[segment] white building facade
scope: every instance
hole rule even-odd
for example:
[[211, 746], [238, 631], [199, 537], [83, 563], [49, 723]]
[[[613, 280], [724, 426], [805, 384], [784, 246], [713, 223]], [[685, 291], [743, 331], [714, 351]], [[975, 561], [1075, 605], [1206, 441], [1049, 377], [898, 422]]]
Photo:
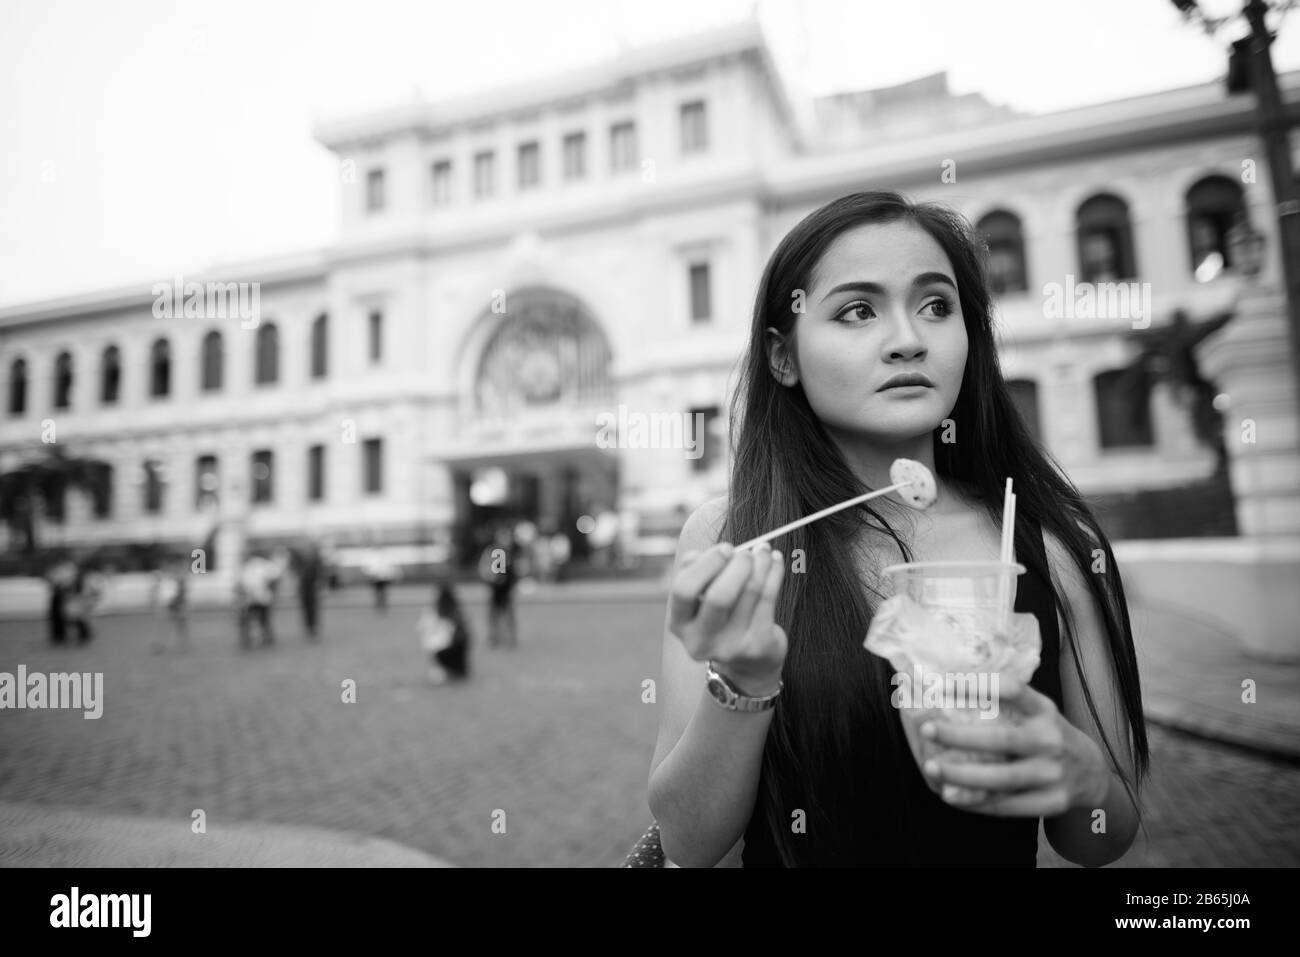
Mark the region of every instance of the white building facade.
[[[1218, 83], [1031, 118], [922, 85], [804, 104], [786, 88], [756, 26], [745, 25], [631, 53], [612, 65], [467, 99], [414, 106], [323, 125], [317, 137], [339, 157], [343, 231], [325, 251], [0, 310], [0, 473], [43, 453], [52, 424], [57, 445], [111, 467], [111, 490], [100, 503], [75, 494], [43, 540], [88, 545], [146, 541], [186, 548], [219, 526], [265, 542], [317, 531], [341, 544], [461, 542], [496, 516], [523, 517], [571, 533], [581, 515], [620, 511], [644, 554], [669, 550], [686, 513], [727, 486], [726, 412], [762, 266], [785, 231], [814, 208], [844, 193], [879, 186], [951, 205], [984, 228], [996, 275], [1004, 368], [1042, 440], [1086, 494], [1179, 485], [1210, 475], [1216, 456], [1196, 441], [1187, 413], [1160, 387], [1146, 417], [1115, 414], [1112, 374], [1134, 358], [1133, 327], [1165, 324], [1176, 307], [1199, 319], [1231, 304], [1241, 284], [1225, 242], [1226, 229], [1244, 215], [1270, 250], [1256, 288], [1277, 290], [1280, 278], [1272, 203], [1249, 98], [1229, 98]], [[189, 282], [258, 283], [257, 317], [156, 314], [159, 294]], [[1059, 316], [1047, 304], [1051, 287], [1123, 280], [1146, 291], [1149, 314]], [[641, 444], [625, 429], [639, 415], [675, 432]], [[1288, 103], [1300, 102], [1300, 74], [1280, 78]], [[612, 420], [626, 427], [614, 442], [599, 424]]]

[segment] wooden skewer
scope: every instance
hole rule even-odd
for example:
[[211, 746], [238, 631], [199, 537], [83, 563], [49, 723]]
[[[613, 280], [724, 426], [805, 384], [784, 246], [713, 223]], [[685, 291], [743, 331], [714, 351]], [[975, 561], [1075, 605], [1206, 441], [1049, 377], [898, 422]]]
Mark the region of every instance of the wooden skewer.
[[899, 483], [855, 497], [824, 509], [800, 519], [793, 521], [737, 546], [736, 551], [747, 549], [770, 540], [802, 526], [809, 524], [834, 513], [876, 497], [916, 484], [912, 482]]

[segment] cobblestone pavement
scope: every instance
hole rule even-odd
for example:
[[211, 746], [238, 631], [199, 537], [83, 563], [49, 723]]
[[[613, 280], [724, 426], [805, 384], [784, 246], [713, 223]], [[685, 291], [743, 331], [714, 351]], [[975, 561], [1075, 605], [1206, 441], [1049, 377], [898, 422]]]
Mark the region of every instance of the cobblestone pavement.
[[[104, 716], [87, 721], [79, 711], [0, 710], [0, 801], [184, 822], [202, 808], [210, 829], [224, 823], [255, 822], [333, 829], [389, 840], [464, 866], [615, 866], [649, 823], [644, 787], [656, 730], [655, 704], [642, 703], [643, 681], [658, 675], [663, 605], [653, 599], [522, 602], [520, 647], [510, 652], [485, 648], [485, 609], [476, 594], [469, 606], [476, 639], [473, 682], [463, 686], [429, 687], [413, 630], [418, 607], [396, 604], [384, 618], [354, 602], [325, 609], [325, 637], [318, 647], [303, 640], [292, 608], [277, 609], [277, 646], [240, 653], [229, 614], [195, 613], [193, 650], [154, 652], [163, 626], [148, 615], [107, 616], [98, 622], [99, 636], [86, 648], [49, 648], [40, 622], [0, 622], [0, 672], [103, 671]], [[1300, 767], [1152, 728], [1154, 775], [1146, 799], [1148, 836], [1120, 863], [1141, 866], [1296, 866], [1300, 857]], [[343, 682], [356, 681], [356, 703], [343, 703]], [[1055, 856], [1046, 848], [1041, 863], [1051, 866]]]

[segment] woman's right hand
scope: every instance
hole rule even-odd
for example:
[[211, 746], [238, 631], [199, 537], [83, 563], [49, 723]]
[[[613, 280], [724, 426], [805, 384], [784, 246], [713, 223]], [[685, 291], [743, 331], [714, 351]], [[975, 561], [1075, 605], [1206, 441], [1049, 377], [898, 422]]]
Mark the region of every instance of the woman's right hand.
[[775, 602], [785, 575], [783, 557], [766, 544], [738, 553], [730, 543], [721, 543], [701, 553], [687, 553], [671, 583], [669, 630], [682, 641], [690, 657], [702, 661], [711, 660], [717, 670], [749, 696], [764, 696], [777, 690], [788, 647], [786, 632], [774, 622]]

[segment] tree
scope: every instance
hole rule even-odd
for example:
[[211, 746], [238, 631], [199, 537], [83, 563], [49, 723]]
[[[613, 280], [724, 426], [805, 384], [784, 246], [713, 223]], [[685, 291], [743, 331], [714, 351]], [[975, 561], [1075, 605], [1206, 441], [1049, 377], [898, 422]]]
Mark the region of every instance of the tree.
[[0, 475], [0, 517], [10, 528], [23, 536], [22, 553], [29, 557], [37, 552], [37, 502], [42, 501], [46, 507], [46, 514], [57, 520], [62, 520], [64, 495], [69, 488], [78, 488], [97, 499], [108, 495], [110, 491], [108, 464], [94, 459], [70, 455], [60, 445], [44, 445], [40, 457], [28, 461], [9, 472]]
[[1228, 460], [1223, 434], [1223, 418], [1212, 402], [1219, 391], [1214, 383], [1201, 375], [1195, 351], [1200, 342], [1227, 324], [1236, 315], [1235, 310], [1224, 311], [1203, 322], [1192, 322], [1182, 308], [1174, 310], [1170, 324], [1133, 331], [1129, 339], [1139, 345], [1140, 352], [1124, 371], [1121, 385], [1131, 400], [1135, 416], [1145, 414], [1154, 387], [1161, 382], [1169, 384], [1174, 402], [1187, 411], [1197, 440], [1217, 453], [1216, 473], [1226, 472]]

